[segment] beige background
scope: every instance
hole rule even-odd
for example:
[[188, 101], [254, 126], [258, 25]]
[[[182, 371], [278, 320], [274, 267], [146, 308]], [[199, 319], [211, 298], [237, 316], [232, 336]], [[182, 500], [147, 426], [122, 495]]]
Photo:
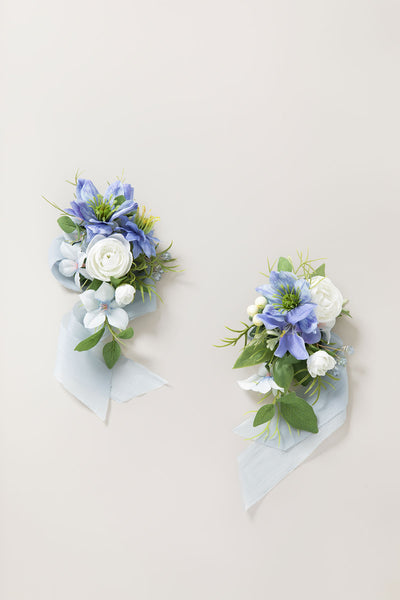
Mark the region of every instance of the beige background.
[[[398, 370], [398, 265], [400, 90], [398, 77], [400, 2], [378, 0], [342, 1], [190, 0], [31, 2], [2, 1], [2, 164], [2, 307], [0, 455], [0, 596], [2, 600], [156, 600], [277, 598], [367, 600], [399, 598], [399, 480], [400, 420]], [[230, 370], [237, 352], [212, 348], [228, 325], [235, 326], [244, 316], [268, 257], [308, 248], [314, 257], [328, 257], [328, 274], [351, 301], [353, 320], [339, 331], [357, 349], [350, 364], [350, 409], [347, 423], [247, 515], [242, 508], [235, 458], [248, 444], [230, 433], [256, 399], [236, 386], [237, 373]], [[171, 239], [185, 273], [163, 279], [160, 288], [165, 301], [155, 314], [138, 320], [130, 355], [170, 380], [169, 386], [126, 404], [112, 406], [107, 426], [61, 388], [52, 376], [59, 324], [76, 299], [52, 279], [46, 264], [47, 247], [58, 231], [55, 211], [41, 200], [41, 193], [65, 207], [73, 190], [64, 182], [78, 167], [101, 188], [123, 169], [138, 198], [162, 218], [157, 232], [166, 243]]]

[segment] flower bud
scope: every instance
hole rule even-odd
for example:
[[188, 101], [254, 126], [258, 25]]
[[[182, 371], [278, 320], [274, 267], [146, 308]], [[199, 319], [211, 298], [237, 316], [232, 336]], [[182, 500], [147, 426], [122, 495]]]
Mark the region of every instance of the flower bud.
[[253, 318], [252, 320], [254, 325], [258, 326], [257, 327], [265, 325], [263, 321], [257, 313]]
[[267, 300], [264, 296], [260, 296], [255, 299], [255, 305], [256, 305], [258, 309], [262, 309], [266, 306], [267, 302]]
[[250, 318], [253, 318], [259, 311], [258, 307], [254, 304], [247, 307], [247, 313]]
[[128, 284], [122, 284], [116, 288], [115, 293], [115, 300], [118, 305], [122, 307], [128, 305], [133, 301], [135, 294], [136, 290], [132, 285]]

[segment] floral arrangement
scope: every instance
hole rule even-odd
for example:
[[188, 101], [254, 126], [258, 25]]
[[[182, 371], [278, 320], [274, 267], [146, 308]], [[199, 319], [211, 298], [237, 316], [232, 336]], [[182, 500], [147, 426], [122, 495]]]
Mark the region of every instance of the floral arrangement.
[[[223, 339], [223, 346], [235, 346], [239, 341], [244, 340], [244, 347], [233, 368], [240, 368], [261, 365], [259, 371], [248, 378], [237, 383], [244, 389], [262, 393], [261, 406], [255, 413], [253, 427], [257, 429], [256, 437], [280, 437], [280, 422], [285, 420], [287, 427], [318, 434], [318, 420], [313, 407], [318, 401], [322, 390], [326, 390], [329, 386], [334, 389], [338, 376], [338, 367], [346, 364], [346, 354], [352, 353], [352, 348], [338, 343], [332, 332], [337, 319], [350, 315], [340, 291], [325, 274], [325, 264], [314, 267], [315, 261], [299, 253], [297, 267], [289, 256], [279, 258], [276, 269], [268, 262], [269, 282], [256, 288], [259, 295], [247, 309], [249, 323], [242, 322], [243, 328], [237, 330], [226, 328], [236, 335]], [[270, 432], [270, 423], [274, 418], [275, 430]], [[265, 425], [260, 432], [259, 425]]]
[[78, 178], [77, 174], [73, 183], [75, 191], [70, 207], [64, 210], [51, 202], [62, 214], [58, 219], [58, 223], [65, 237], [58, 246], [62, 258], [56, 262], [55, 271], [64, 285], [80, 293], [80, 300], [85, 310], [83, 325], [91, 333], [74, 348], [79, 352], [91, 350], [106, 334], [113, 338], [103, 346], [104, 363], [111, 369], [120, 357], [122, 341], [133, 337], [133, 327], [127, 327], [130, 319], [128, 307], [133, 303], [135, 297], [139, 293], [144, 303], [146, 295], [156, 294], [155, 285], [165, 271], [175, 271], [176, 267], [169, 251], [172, 244], [164, 250], [158, 250], [159, 242], [154, 233], [154, 226], [158, 219], [150, 214], [133, 199], [134, 191], [131, 185], [118, 180], [108, 186], [104, 194], [100, 194], [91, 180]]
[[50, 246], [49, 263], [52, 273], [61, 284], [80, 295], [71, 313], [64, 318], [61, 327], [56, 362], [55, 376], [68, 390], [104, 420], [107, 414], [110, 398], [122, 402], [162, 386], [167, 382], [144, 367], [122, 355], [121, 348], [134, 334], [130, 321], [156, 309], [156, 285], [165, 271], [177, 271], [176, 263], [169, 251], [172, 244], [161, 251], [154, 229], [157, 219], [135, 201], [133, 186], [118, 179], [109, 185], [102, 195], [90, 180], [79, 178], [77, 173], [72, 184], [75, 188], [73, 200], [68, 208], [63, 209], [52, 202], [48, 202], [61, 213], [57, 221], [63, 233]]

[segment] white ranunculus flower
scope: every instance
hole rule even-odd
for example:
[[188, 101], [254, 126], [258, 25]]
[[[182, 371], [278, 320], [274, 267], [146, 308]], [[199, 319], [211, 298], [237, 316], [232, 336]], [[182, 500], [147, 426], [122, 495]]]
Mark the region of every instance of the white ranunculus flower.
[[130, 243], [120, 234], [113, 234], [107, 237], [101, 235], [97, 235], [92, 239], [87, 248], [86, 269], [91, 277], [103, 281], [110, 281], [110, 277], [120, 278], [129, 271], [133, 259], [130, 247]]
[[133, 301], [135, 294], [136, 290], [132, 285], [128, 284], [122, 284], [116, 288], [115, 293], [115, 299], [116, 303], [120, 306], [125, 306], [129, 304]]
[[324, 350], [319, 350], [308, 357], [307, 362], [307, 367], [308, 371], [313, 378], [325, 375], [327, 371], [331, 370], [335, 367], [336, 363], [335, 359]]
[[310, 285], [311, 299], [316, 305], [316, 316], [319, 323], [325, 323], [334, 320], [341, 312], [343, 304], [343, 297], [338, 288], [334, 285], [330, 279], [322, 276], [311, 277]]

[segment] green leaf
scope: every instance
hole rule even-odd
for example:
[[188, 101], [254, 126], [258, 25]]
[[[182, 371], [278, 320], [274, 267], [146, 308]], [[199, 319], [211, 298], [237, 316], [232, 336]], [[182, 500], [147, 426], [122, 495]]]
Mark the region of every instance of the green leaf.
[[308, 431], [314, 433], [318, 433], [318, 429], [317, 418], [312, 407], [303, 399], [299, 397], [293, 392], [280, 396], [280, 403], [282, 415], [289, 424], [296, 429]]
[[133, 328], [131, 327], [128, 328], [118, 333], [117, 336], [122, 339], [129, 339], [133, 337], [134, 333]]
[[119, 358], [121, 353], [121, 349], [118, 343], [114, 339], [112, 341], [106, 344], [103, 349], [103, 354], [104, 360], [108, 368], [111, 369], [115, 364]]
[[86, 351], [92, 348], [99, 342], [103, 335], [105, 329], [104, 325], [103, 328], [94, 334], [83, 340], [76, 346], [74, 350], [77, 351], [81, 352], [82, 351]]
[[117, 207], [121, 205], [126, 200], [124, 196], [122, 195], [115, 197], [114, 200], [114, 206]]
[[291, 272], [293, 269], [292, 263], [286, 258], [284, 257], [280, 257], [278, 261], [278, 267], [277, 265], [278, 271], [287, 271]]
[[71, 233], [76, 229], [76, 225], [69, 216], [61, 216], [57, 221], [61, 229], [67, 233]]
[[277, 359], [273, 366], [273, 379], [281, 388], [288, 389], [293, 379], [294, 373], [294, 369], [291, 363], [283, 358], [281, 359]]
[[311, 277], [320, 276], [325, 277], [325, 264], [322, 264], [314, 270], [311, 275]]
[[90, 285], [87, 289], [90, 290], [95, 290], [95, 291], [100, 287], [103, 282], [103, 281], [95, 279], [94, 279]]
[[273, 417], [275, 413], [275, 405], [271, 404], [266, 404], [260, 408], [255, 416], [253, 423], [254, 428], [255, 427], [259, 425], [263, 424], [271, 420]]
[[110, 278], [110, 282], [113, 287], [115, 288], [119, 286], [124, 279], [125, 278], [114, 278], [112, 275]]
[[273, 352], [266, 346], [266, 342], [263, 336], [261, 340], [257, 339], [257, 338], [245, 346], [240, 355], [236, 361], [234, 365], [233, 369], [256, 365], [268, 361], [272, 358]]

